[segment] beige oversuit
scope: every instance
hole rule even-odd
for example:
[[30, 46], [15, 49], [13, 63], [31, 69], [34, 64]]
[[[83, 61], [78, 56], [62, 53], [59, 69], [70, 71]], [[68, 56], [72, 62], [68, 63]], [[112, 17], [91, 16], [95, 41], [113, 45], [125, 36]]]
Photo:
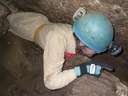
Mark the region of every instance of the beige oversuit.
[[10, 24], [10, 28], [9, 30], [16, 35], [24, 39], [35, 42], [41, 46], [44, 50], [43, 58], [44, 62], [43, 67], [44, 65], [44, 83], [47, 88], [52, 89], [56, 89], [61, 88], [67, 85], [75, 79], [77, 78], [75, 74], [74, 69], [71, 69], [62, 71], [63, 64], [65, 60], [64, 58], [65, 54], [65, 53], [74, 54], [75, 54], [76, 45], [75, 38], [74, 38], [72, 30], [71, 25], [58, 23], [59, 24], [49, 22], [46, 16], [43, 15], [38, 13], [26, 12], [22, 12], [18, 13], [12, 14], [8, 16], [8, 20]]

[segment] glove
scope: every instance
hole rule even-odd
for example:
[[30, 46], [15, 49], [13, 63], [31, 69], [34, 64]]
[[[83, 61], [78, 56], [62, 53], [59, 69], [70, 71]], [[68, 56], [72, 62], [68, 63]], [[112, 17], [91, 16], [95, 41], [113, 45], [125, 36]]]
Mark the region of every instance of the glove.
[[77, 76], [78, 77], [84, 75], [82, 74], [87, 74], [92, 75], [98, 77], [101, 75], [102, 70], [106, 70], [112, 72], [113, 72], [114, 68], [113, 70], [113, 67], [107, 64], [100, 63], [92, 61], [89, 62], [85, 64], [81, 64], [81, 65], [75, 67], [75, 72]]

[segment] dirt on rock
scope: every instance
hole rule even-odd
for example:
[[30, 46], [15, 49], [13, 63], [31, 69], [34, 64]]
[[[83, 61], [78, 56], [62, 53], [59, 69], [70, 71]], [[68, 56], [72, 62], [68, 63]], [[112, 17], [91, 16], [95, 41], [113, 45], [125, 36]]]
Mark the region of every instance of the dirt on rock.
[[[9, 11], [5, 11], [4, 16], [0, 9], [0, 64], [0, 96], [115, 96], [116, 84], [120, 82], [120, 80], [127, 85], [128, 81], [128, 66], [127, 62], [128, 58], [128, 43], [127, 45], [128, 39], [127, 40], [128, 34], [127, 35], [128, 22], [127, 18], [128, 12], [127, 7], [128, 3], [127, 0], [116, 0], [118, 1], [112, 0], [102, 0], [102, 2], [95, 2], [100, 0], [66, 0], [30, 0], [3, 0], [8, 6], [9, 7], [11, 6], [10, 11], [14, 12], [13, 8], [15, 7], [9, 4], [12, 2], [19, 8], [20, 11], [31, 11], [43, 13], [44, 15], [48, 16], [51, 21], [55, 22], [72, 23], [72, 16], [75, 11], [81, 6], [87, 7], [90, 10], [97, 10], [101, 11], [109, 17], [113, 24], [115, 32], [115, 40], [124, 48], [124, 52], [118, 57], [114, 57], [107, 53], [108, 54], [103, 54], [94, 56], [93, 59], [102, 62], [107, 63], [115, 67], [115, 71], [113, 74], [119, 78], [113, 77], [113, 75], [108, 74], [107, 76], [103, 74], [100, 78], [96, 78], [91, 76], [84, 76], [76, 80], [64, 88], [57, 90], [52, 91], [47, 89], [44, 85], [43, 82], [43, 51], [39, 46], [32, 42], [24, 40], [21, 38], [14, 35], [10, 32], [9, 32], [3, 36], [1, 33], [4, 32], [2, 28], [8, 29], [8, 25], [6, 21], [5, 20], [6, 24], [4, 26], [3, 22]], [[65, 68], [72, 67], [74, 66], [71, 65], [67, 65], [69, 66], [65, 66]], [[113, 79], [109, 80], [111, 79], [107, 77], [112, 77]], [[1, 7], [0, 3], [0, 8], [3, 8], [5, 7]], [[6, 9], [4, 10], [8, 10], [8, 8]]]
[[0, 3], [0, 38], [7, 32], [8, 28], [8, 22], [6, 18], [6, 17], [10, 12], [8, 8], [4, 5]]

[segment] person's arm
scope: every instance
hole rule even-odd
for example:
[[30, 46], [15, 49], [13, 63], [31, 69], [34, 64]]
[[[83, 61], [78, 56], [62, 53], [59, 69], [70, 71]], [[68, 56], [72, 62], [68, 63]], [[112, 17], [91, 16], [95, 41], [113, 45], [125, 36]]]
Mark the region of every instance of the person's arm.
[[76, 73], [75, 75], [74, 69], [71, 69], [62, 71], [63, 64], [65, 60], [64, 59], [64, 54], [66, 45], [66, 41], [65, 41], [64, 37], [59, 34], [53, 33], [54, 34], [50, 34], [47, 38], [46, 47], [45, 45], [44, 52], [44, 83], [47, 88], [50, 89], [55, 90], [53, 89], [58, 89], [64, 87], [74, 80], [75, 79], [77, 78]]
[[64, 59], [64, 54], [66, 47], [66, 42], [65, 38], [58, 33], [57, 35], [57, 33], [53, 33], [48, 36], [46, 42], [47, 40], [46, 45], [44, 49], [44, 83], [47, 88], [53, 90], [58, 89], [64, 87], [70, 83], [78, 77], [79, 77], [85, 74], [90, 74], [96, 76], [100, 76], [101, 72], [101, 66], [97, 65], [91, 65], [92, 63], [90, 62], [83, 64], [77, 66], [71, 69], [65, 70], [62, 71], [63, 64], [65, 60]]

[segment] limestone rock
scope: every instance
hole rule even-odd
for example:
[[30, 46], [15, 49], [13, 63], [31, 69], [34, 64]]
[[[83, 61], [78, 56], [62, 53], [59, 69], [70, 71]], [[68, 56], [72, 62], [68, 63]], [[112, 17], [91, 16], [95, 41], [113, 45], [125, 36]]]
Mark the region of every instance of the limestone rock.
[[[0, 58], [3, 62], [2, 61], [3, 65], [13, 79], [13, 80], [9, 82], [15, 82], [15, 84], [10, 87], [8, 87], [5, 83], [3, 86], [7, 86], [6, 88], [1, 87], [1, 89], [5, 89], [8, 88], [10, 93], [12, 92], [13, 93], [7, 96], [44, 96], [42, 95], [49, 96], [128, 96], [128, 90], [126, 86], [122, 83], [121, 83], [119, 79], [114, 76], [110, 75], [111, 74], [107, 75], [103, 74], [100, 78], [97, 78], [89, 76], [84, 76], [76, 80], [68, 86], [62, 89], [54, 91], [51, 91], [45, 88], [43, 84], [43, 80], [38, 80], [36, 79], [40, 77], [43, 78], [42, 76], [43, 72], [42, 67], [43, 62], [42, 57], [42, 52], [40, 52], [40, 49], [31, 43], [13, 35], [10, 32], [5, 38], [4, 42], [1, 41], [1, 47], [3, 46], [4, 52], [3, 49], [1, 53], [2, 58]], [[49, 21], [57, 22], [61, 22], [72, 23], [72, 16], [77, 9], [81, 6], [85, 7], [89, 10], [98, 10], [102, 12], [109, 17], [113, 24], [116, 34], [116, 40], [119, 40], [119, 43], [124, 46], [125, 50], [126, 50], [124, 55], [122, 56], [127, 57], [128, 52], [127, 50], [128, 46], [127, 41], [128, 34], [127, 33], [128, 22], [127, 19], [128, 11], [127, 4], [128, 6], [128, 1], [126, 0], [1, 0], [4, 1], [13, 1], [17, 7], [23, 11], [30, 11], [39, 12], [47, 16], [51, 20]], [[7, 22], [5, 18], [9, 12], [7, 8], [2, 4], [0, 3], [0, 15], [0, 37], [2, 32], [2, 34], [6, 31], [1, 31], [2, 30], [6, 29], [4, 23], [2, 22]], [[118, 63], [120, 62], [114, 60], [110, 62], [113, 62]], [[4, 79], [2, 80], [7, 79], [8, 81], [8, 78], [1, 77]], [[105, 56], [105, 60], [107, 60], [106, 58]], [[68, 62], [71, 63], [73, 62]]]
[[1, 2], [0, 4], [0, 37], [6, 33], [8, 29], [8, 23], [6, 19], [6, 17], [9, 13], [9, 11], [7, 7], [5, 7]]
[[97, 78], [92, 76], [86, 75], [77, 80], [71, 84], [67, 93], [65, 96], [127, 96], [128, 94], [128, 87], [126, 86], [122, 83], [120, 81], [118, 78], [112, 75], [107, 73], [108, 74], [104, 73], [100, 78]]
[[[124, 17], [128, 16], [127, 15], [123, 8], [119, 4], [107, 2], [103, 2], [99, 0], [78, 0], [80, 1], [76, 0], [47, 0], [49, 1], [45, 0], [17, 0], [19, 1], [15, 0], [12, 0], [18, 8], [19, 8], [25, 11], [31, 11], [40, 12], [49, 17], [50, 20], [56, 22], [56, 21], [59, 22], [66, 22], [71, 23], [72, 21], [72, 16], [76, 10], [80, 7], [85, 7], [89, 10], [97, 10], [102, 12], [107, 15], [110, 19], [114, 20]], [[105, 0], [108, 1], [110, 0]]]

